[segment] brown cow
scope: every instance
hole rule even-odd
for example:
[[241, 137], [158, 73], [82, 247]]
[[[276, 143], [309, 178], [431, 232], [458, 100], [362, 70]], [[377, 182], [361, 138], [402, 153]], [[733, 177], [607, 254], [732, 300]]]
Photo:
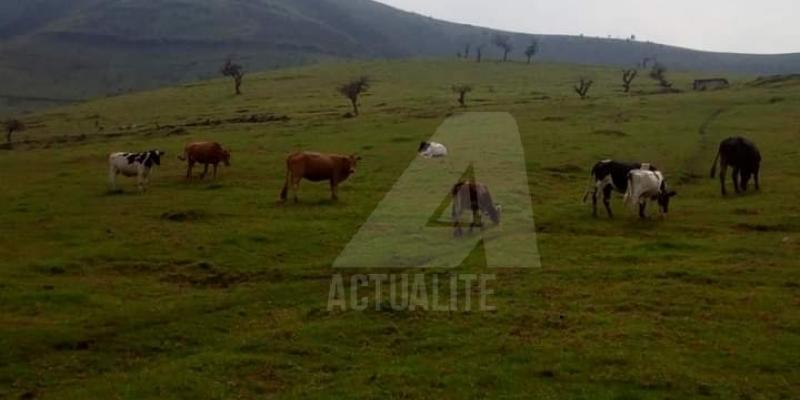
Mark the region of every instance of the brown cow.
[[194, 142], [186, 145], [183, 156], [177, 157], [183, 161], [187, 161], [188, 165], [186, 179], [188, 180], [192, 179], [192, 170], [195, 163], [199, 163], [204, 165], [204, 171], [201, 176], [201, 179], [204, 179], [208, 172], [209, 164], [214, 166], [213, 177], [216, 178], [218, 166], [220, 162], [224, 163], [226, 166], [230, 166], [230, 152], [224, 148], [218, 142]]
[[312, 152], [297, 152], [290, 155], [287, 159], [287, 170], [285, 184], [281, 192], [280, 197], [281, 201], [286, 201], [290, 185], [294, 196], [294, 202], [298, 201], [297, 193], [300, 181], [304, 178], [313, 182], [329, 181], [333, 200], [338, 200], [337, 189], [338, 185], [354, 173], [357, 163], [361, 158], [355, 155], [345, 156], [346, 155], [327, 154]]
[[462, 181], [452, 187], [451, 194], [453, 201], [451, 216], [454, 224], [454, 234], [457, 238], [463, 235], [460, 218], [462, 213], [468, 209], [472, 211], [473, 216], [473, 220], [470, 226], [470, 234], [475, 226], [483, 228], [481, 218], [483, 214], [487, 215], [496, 226], [500, 223], [500, 217], [502, 210], [502, 206], [494, 203], [490, 191], [486, 185], [472, 181], [466, 182]]

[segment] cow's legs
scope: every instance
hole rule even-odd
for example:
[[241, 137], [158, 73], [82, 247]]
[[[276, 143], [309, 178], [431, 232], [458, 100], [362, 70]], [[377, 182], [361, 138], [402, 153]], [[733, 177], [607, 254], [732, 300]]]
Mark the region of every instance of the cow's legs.
[[469, 233], [472, 234], [473, 231], [476, 226], [481, 226], [481, 213], [479, 209], [477, 208], [473, 208], [472, 213], [472, 222], [470, 225]]
[[733, 167], [732, 175], [732, 179], [735, 191], [737, 194], [741, 192], [739, 183], [740, 179], [740, 175], [741, 171], [738, 167]]
[[609, 218], [613, 218], [613, 214], [612, 210], [610, 206], [610, 201], [613, 189], [613, 187], [609, 185], [603, 188], [603, 202]]
[[645, 200], [639, 202], [639, 215], [641, 219], [647, 219], [646, 210], [647, 201]]
[[301, 178], [299, 177], [292, 176], [291, 179], [291, 185], [295, 204], [299, 201], [298, 196], [299, 186]]
[[336, 182], [332, 179], [330, 181], [330, 188], [331, 192], [332, 200], [338, 200], [338, 193], [337, 195], [338, 186]]
[[115, 167], [111, 166], [109, 169], [109, 183], [112, 191], [116, 191], [117, 190], [116, 185], [116, 177], [118, 173], [118, 172]]
[[597, 217], [597, 203], [598, 199], [597, 198], [598, 192], [597, 188], [595, 188], [592, 194], [592, 206], [593, 214], [592, 212], [593, 217]]
[[190, 160], [188, 163], [186, 179], [189, 180], [193, 179], [192, 178], [192, 170], [194, 165], [194, 161]]
[[460, 217], [457, 217], [454, 222], [454, 235], [455, 237], [459, 237], [463, 236], [463, 231], [461, 227], [460, 221]]
[[217, 175], [218, 167], [218, 163], [214, 163], [213, 166], [213, 178], [216, 179]]
[[208, 172], [209, 168], [209, 164], [205, 163], [207, 164], [204, 164], [204, 170], [202, 174], [201, 175], [201, 180], [203, 180], [206, 176]]
[[726, 177], [727, 173], [727, 164], [724, 159], [720, 163], [720, 176], [721, 192], [724, 197], [727, 193], [725, 182]]

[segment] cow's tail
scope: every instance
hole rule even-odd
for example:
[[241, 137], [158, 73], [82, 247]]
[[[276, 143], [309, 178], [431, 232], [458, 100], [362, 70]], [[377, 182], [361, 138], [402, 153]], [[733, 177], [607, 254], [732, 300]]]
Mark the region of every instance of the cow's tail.
[[716, 174], [716, 170], [718, 165], [718, 160], [719, 162], [721, 152], [718, 151], [718, 152], [714, 161], [711, 169], [710, 176], [712, 179], [715, 178]]
[[284, 185], [280, 194], [280, 197], [281, 201], [285, 201], [287, 199], [288, 195], [288, 191], [290, 183], [291, 177], [291, 169], [287, 168], [286, 176]]
[[634, 191], [633, 184], [633, 175], [629, 173], [627, 178], [628, 182], [627, 188], [624, 197], [624, 204], [629, 205], [627, 206], [632, 206], [632, 204], [631, 203]]
[[590, 194], [591, 194], [597, 191], [595, 176], [595, 167], [593, 167], [590, 173], [590, 178], [588, 186], [582, 201], [585, 204], [587, 200]]

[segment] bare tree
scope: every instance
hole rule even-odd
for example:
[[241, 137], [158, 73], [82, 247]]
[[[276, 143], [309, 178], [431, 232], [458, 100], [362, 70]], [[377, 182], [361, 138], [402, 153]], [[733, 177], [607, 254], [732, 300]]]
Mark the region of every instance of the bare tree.
[[23, 131], [27, 128], [22, 121], [15, 119], [9, 119], [4, 122], [4, 128], [6, 132], [6, 139], [7, 143], [11, 144], [12, 134], [15, 132]]
[[476, 50], [476, 61], [477, 63], [481, 63], [482, 59], [482, 54], [484, 46], [485, 45], [479, 45]]
[[465, 46], [463, 54], [465, 59], [469, 59], [471, 50], [471, 44], [469, 43], [468, 42]]
[[509, 53], [513, 50], [513, 45], [511, 41], [511, 37], [509, 35], [501, 34], [495, 34], [492, 40], [493, 44], [503, 50], [504, 55], [503, 56], [503, 62], [507, 62]]
[[582, 100], [586, 98], [588, 93], [590, 89], [593, 84], [593, 81], [587, 78], [581, 77], [578, 83], [574, 87], [574, 89], [579, 96]]
[[234, 63], [232, 59], [228, 58], [223, 66], [220, 71], [223, 76], [233, 77], [235, 85], [235, 91], [236, 95], [241, 95], [241, 86], [244, 75], [243, 67], [241, 65]]
[[672, 85], [667, 79], [666, 76], [667, 68], [662, 64], [656, 62], [653, 66], [650, 72], [650, 77], [658, 82], [660, 86], [664, 89], [670, 89]]
[[466, 94], [472, 92], [472, 86], [465, 84], [452, 85], [452, 92], [459, 94], [458, 101], [461, 107], [466, 107]]
[[359, 113], [358, 100], [360, 95], [368, 90], [370, 86], [370, 79], [366, 76], [363, 76], [353, 79], [349, 82], [342, 85], [338, 88], [339, 93], [346, 97], [350, 101], [353, 108], [353, 115], [358, 117]]
[[626, 69], [622, 71], [623, 75], [622, 76], [624, 92], [627, 93], [630, 91], [630, 87], [633, 81], [638, 75], [638, 69]]
[[539, 43], [538, 39], [534, 38], [529, 46], [525, 49], [525, 54], [527, 58], [527, 63], [530, 64], [533, 57], [538, 53], [539, 49]]

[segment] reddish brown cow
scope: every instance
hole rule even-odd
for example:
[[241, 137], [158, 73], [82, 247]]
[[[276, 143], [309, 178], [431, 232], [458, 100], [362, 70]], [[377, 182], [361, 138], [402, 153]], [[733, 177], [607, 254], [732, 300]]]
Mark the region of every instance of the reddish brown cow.
[[201, 176], [201, 179], [204, 179], [208, 172], [209, 164], [213, 165], [213, 177], [216, 178], [218, 166], [221, 162], [230, 167], [230, 152], [224, 148], [218, 142], [197, 142], [186, 145], [183, 156], [177, 157], [183, 161], [187, 161], [188, 165], [186, 179], [192, 179], [192, 171], [194, 164], [199, 163], [204, 165], [204, 171]]
[[287, 159], [287, 170], [285, 184], [280, 195], [281, 201], [286, 201], [290, 185], [292, 190], [295, 202], [298, 201], [297, 193], [300, 181], [304, 178], [313, 182], [330, 181], [332, 200], [338, 200], [337, 189], [338, 185], [354, 173], [357, 163], [361, 158], [355, 155], [348, 156], [333, 154], [325, 154], [313, 152], [298, 152], [290, 155]]

